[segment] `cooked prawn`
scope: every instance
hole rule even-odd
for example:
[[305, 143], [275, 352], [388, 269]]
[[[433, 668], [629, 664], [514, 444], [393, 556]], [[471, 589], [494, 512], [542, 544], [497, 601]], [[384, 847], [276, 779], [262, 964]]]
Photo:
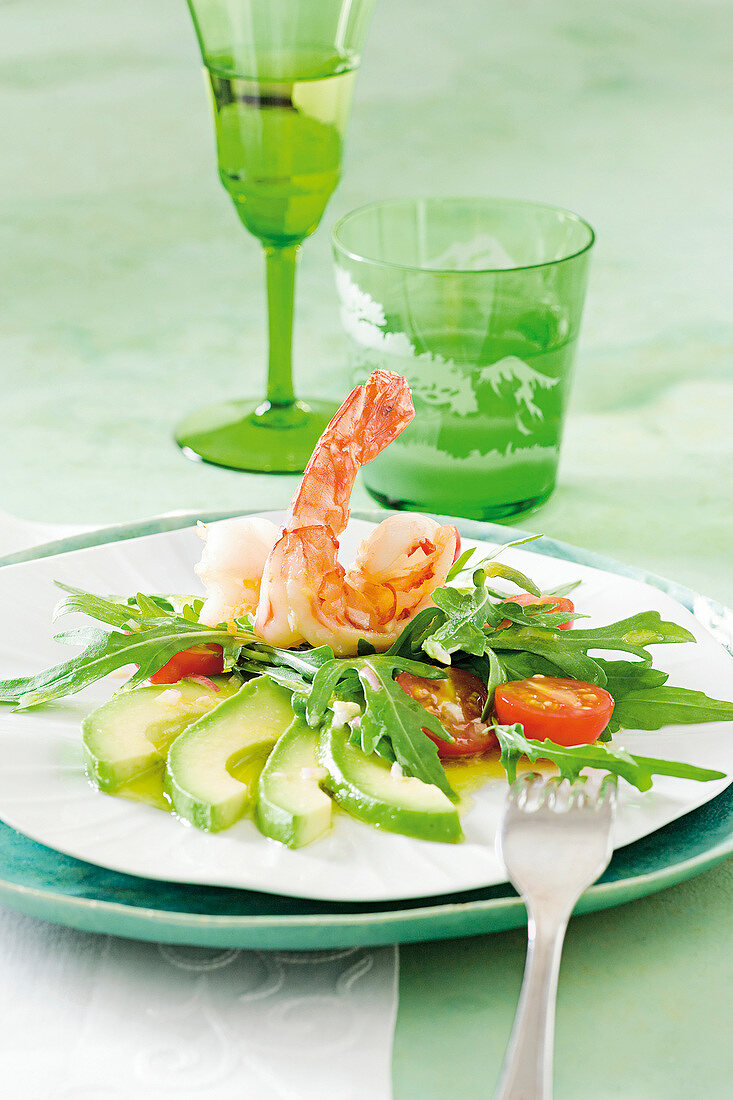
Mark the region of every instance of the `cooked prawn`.
[[414, 614], [429, 603], [433, 590], [443, 584], [457, 552], [459, 537], [456, 529], [414, 514], [389, 516], [361, 544], [354, 564], [348, 571], [337, 561], [338, 539], [348, 523], [350, 498], [358, 469], [391, 443], [415, 416], [406, 379], [391, 372], [375, 371], [364, 386], [357, 387], [344, 402], [318, 443], [287, 513], [282, 533], [273, 546], [263, 567], [255, 623], [256, 634], [271, 644], [288, 647], [304, 643], [330, 645], [338, 656], [355, 654], [360, 638], [380, 649], [388, 648]]
[[358, 470], [392, 442], [413, 418], [414, 411], [406, 379], [388, 372], [375, 371], [365, 385], [356, 388], [342, 405], [317, 444], [281, 529], [264, 518], [244, 517], [201, 529], [207, 545], [196, 569], [208, 592], [199, 620], [210, 625], [231, 621], [247, 613], [254, 614], [256, 634], [269, 643], [289, 648], [304, 643], [330, 645], [338, 655], [354, 654], [362, 637], [379, 649], [387, 648], [415, 613], [429, 604], [433, 591], [443, 584], [461, 543], [455, 528], [409, 512], [388, 517], [360, 544], [354, 564], [346, 571], [338, 561], [338, 539], [348, 524], [350, 498]]

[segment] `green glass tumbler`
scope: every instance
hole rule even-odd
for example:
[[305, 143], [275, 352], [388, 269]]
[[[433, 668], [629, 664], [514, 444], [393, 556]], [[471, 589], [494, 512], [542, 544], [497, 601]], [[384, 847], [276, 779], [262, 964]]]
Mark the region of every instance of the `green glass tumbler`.
[[261, 242], [265, 259], [269, 350], [267, 394], [231, 400], [197, 410], [176, 427], [176, 440], [187, 456], [234, 469], [277, 472], [302, 472], [317, 440], [337, 407], [332, 402], [295, 396], [292, 375], [292, 338], [296, 264], [302, 241], [314, 232], [340, 179], [343, 149], [355, 78], [374, 0], [188, 0], [212, 96], [219, 176], [244, 227]]
[[359, 383], [376, 367], [405, 375], [411, 387], [417, 415], [405, 432], [364, 470], [365, 485], [372, 496], [386, 506], [482, 519], [501, 519], [523, 513], [545, 502], [554, 489], [564, 420], [594, 238], [593, 229], [575, 214], [549, 206], [503, 199], [409, 199], [373, 203], [343, 217], [332, 232], [342, 322], [348, 337], [352, 380]]

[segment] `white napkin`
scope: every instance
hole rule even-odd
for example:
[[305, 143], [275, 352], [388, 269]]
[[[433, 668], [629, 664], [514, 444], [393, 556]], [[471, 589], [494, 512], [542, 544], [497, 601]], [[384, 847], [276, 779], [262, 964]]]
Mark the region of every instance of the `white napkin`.
[[[251, 1100], [322, 1100], [324, 1095], [346, 1100], [391, 1100], [392, 1043], [398, 996], [398, 957], [396, 947], [346, 949], [306, 953], [228, 950], [146, 943], [79, 932], [0, 910], [0, 982], [7, 1011], [0, 1041], [0, 1073], [4, 1095], [33, 1100], [126, 1100], [133, 1097], [226, 1100], [238, 1095]], [[70, 534], [81, 529], [27, 522], [0, 512], [0, 556]]]

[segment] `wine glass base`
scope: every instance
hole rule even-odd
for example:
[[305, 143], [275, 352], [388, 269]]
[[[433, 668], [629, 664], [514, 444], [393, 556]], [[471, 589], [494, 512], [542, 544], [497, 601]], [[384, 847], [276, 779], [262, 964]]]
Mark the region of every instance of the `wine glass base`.
[[227, 468], [245, 471], [279, 473], [298, 473], [303, 471], [319, 438], [338, 408], [336, 403], [318, 400], [297, 401], [287, 406], [276, 406], [267, 401], [246, 399], [208, 406], [196, 411], [179, 423], [175, 431], [175, 440], [188, 458]]

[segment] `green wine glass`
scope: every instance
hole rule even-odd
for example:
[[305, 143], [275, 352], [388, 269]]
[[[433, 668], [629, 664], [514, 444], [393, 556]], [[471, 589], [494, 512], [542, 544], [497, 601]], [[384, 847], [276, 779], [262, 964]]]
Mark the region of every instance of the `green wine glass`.
[[189, 457], [234, 469], [288, 473], [303, 471], [317, 440], [337, 407], [332, 402], [295, 398], [292, 377], [292, 342], [295, 271], [301, 242], [315, 230], [340, 179], [343, 145], [355, 78], [374, 0], [188, 0], [212, 93], [220, 178], [244, 226], [263, 244], [265, 258], [268, 312], [269, 360], [266, 397], [229, 401], [197, 410], [177, 426], [175, 439]]

